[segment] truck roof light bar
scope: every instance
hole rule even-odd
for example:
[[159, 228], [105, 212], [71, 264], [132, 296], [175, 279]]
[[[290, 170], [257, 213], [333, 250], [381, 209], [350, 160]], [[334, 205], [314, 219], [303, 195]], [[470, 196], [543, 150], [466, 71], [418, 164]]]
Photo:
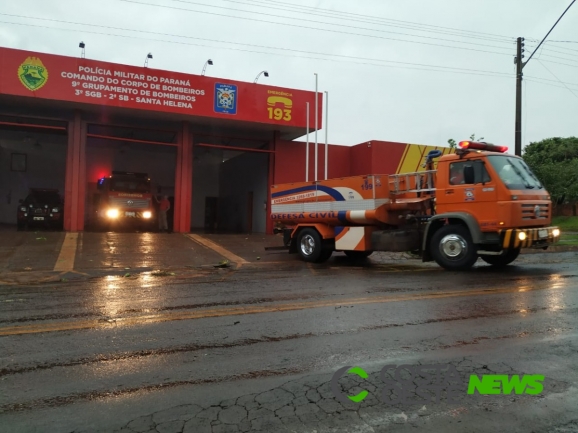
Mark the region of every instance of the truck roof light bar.
[[497, 152], [504, 153], [508, 150], [508, 146], [498, 146], [493, 144], [482, 142], [464, 141], [460, 141], [459, 145], [462, 150], [483, 150]]

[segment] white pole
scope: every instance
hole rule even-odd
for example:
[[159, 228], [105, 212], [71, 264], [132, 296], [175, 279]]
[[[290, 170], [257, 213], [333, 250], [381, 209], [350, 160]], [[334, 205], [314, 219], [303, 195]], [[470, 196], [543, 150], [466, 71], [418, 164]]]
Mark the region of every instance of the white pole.
[[318, 179], [318, 136], [317, 138], [318, 128], [318, 75], [319, 74], [315, 73], [315, 127], [315, 181], [319, 180]]
[[308, 177], [309, 155], [309, 125], [310, 117], [309, 102], [307, 102], [306, 105], [306, 127], [307, 131], [306, 152], [305, 177], [306, 182], [308, 182]]
[[325, 115], [326, 113], [325, 120], [325, 180], [329, 179], [328, 178], [328, 91], [325, 91], [326, 100], [325, 107]]

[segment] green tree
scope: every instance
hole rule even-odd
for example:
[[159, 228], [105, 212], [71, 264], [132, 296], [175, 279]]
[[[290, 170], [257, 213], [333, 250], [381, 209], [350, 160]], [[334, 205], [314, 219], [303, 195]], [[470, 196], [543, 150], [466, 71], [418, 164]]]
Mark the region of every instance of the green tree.
[[572, 137], [564, 138], [558, 137], [553, 137], [537, 142], [533, 142], [525, 147], [523, 155], [524, 159], [544, 185], [550, 194], [553, 202], [560, 204], [569, 202], [573, 203], [578, 201], [578, 137]]

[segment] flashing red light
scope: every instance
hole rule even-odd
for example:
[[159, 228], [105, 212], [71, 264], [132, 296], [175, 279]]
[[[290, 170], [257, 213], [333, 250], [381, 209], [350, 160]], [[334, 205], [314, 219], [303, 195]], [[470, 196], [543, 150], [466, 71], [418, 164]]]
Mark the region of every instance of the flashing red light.
[[459, 144], [462, 149], [466, 150], [470, 149], [475, 150], [483, 150], [503, 153], [508, 150], [508, 146], [499, 146], [482, 142], [461, 141]]

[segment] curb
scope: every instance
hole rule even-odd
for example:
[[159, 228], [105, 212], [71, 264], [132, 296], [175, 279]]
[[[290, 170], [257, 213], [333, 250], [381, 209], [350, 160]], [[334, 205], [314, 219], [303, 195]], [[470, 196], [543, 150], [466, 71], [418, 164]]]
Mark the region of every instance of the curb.
[[522, 249], [521, 253], [526, 254], [551, 253], [568, 252], [578, 251], [578, 245], [571, 245], [567, 246], [550, 246], [547, 250], [535, 249]]
[[9, 272], [0, 274], [0, 286], [5, 285], [40, 284], [38, 283], [56, 282], [60, 281], [62, 277], [61, 272], [45, 271], [47, 272]]

